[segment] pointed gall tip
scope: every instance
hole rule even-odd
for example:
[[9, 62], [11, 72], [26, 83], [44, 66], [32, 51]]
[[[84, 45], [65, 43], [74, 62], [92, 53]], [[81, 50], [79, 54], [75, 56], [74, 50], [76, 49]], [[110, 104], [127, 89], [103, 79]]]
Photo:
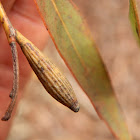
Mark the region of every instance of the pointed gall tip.
[[77, 112], [81, 109], [80, 108], [78, 101], [76, 101], [70, 108], [72, 111]]

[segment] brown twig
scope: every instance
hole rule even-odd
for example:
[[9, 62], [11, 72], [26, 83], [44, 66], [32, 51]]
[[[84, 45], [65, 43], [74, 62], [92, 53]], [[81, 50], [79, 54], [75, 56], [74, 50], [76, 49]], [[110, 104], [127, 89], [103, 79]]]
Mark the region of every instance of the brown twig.
[[15, 35], [15, 31], [7, 16], [1, 3], [0, 1], [0, 21], [2, 24], [6, 34], [9, 44], [11, 47], [12, 54], [13, 64], [13, 74], [14, 72], [13, 86], [12, 90], [9, 96], [12, 98], [10, 99], [12, 99], [10, 104], [6, 112], [4, 117], [1, 119], [4, 121], [10, 120], [9, 119], [11, 116], [11, 114], [13, 110], [16, 100], [17, 96], [17, 92], [19, 83], [19, 73], [18, 58], [16, 44]]

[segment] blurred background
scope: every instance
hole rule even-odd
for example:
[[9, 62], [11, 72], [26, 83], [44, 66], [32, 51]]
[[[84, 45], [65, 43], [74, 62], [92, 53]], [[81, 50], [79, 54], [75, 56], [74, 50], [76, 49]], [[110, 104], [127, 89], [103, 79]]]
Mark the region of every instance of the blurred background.
[[[81, 0], [73, 0], [78, 7], [84, 18], [87, 22], [97, 46], [111, 77], [112, 83], [119, 101], [121, 105], [124, 112], [129, 129], [132, 135], [134, 140], [140, 140], [140, 95], [140, 51], [131, 30], [130, 23], [128, 18], [129, 6], [128, 0], [87, 0], [89, 1]], [[22, 99], [20, 100], [13, 124], [7, 140], [87, 140], [115, 140], [105, 125], [102, 120], [100, 120], [90, 102], [83, 91], [82, 91], [73, 78], [64, 63], [55, 49], [53, 43], [50, 38], [47, 45], [44, 50], [44, 54], [50, 58], [60, 69], [67, 77], [70, 81], [74, 89], [78, 99], [81, 107], [79, 113], [73, 113], [73, 112], [56, 101], [46, 92], [34, 74], [32, 74], [31, 78], [24, 90], [24, 94]], [[138, 2], [139, 6], [140, 8], [140, 2]]]

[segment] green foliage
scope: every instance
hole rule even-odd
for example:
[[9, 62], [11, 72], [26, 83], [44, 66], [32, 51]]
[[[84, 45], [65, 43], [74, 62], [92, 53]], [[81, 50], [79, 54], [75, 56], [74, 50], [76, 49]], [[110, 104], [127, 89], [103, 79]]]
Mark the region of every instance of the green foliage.
[[107, 125], [111, 130], [115, 137], [121, 140], [132, 140], [128, 132], [123, 115], [117, 100], [114, 93], [108, 74], [102, 60], [88, 29], [87, 28], [83, 20], [77, 10], [75, 5], [71, 1], [65, 0], [35, 0], [45, 25], [49, 31], [50, 34], [55, 44], [58, 51], [73, 74], [79, 84], [91, 100], [93, 105], [98, 113], [100, 118], [104, 120]]
[[129, 16], [133, 31], [136, 38], [139, 44], [140, 44], [140, 28], [139, 17], [137, 7], [136, 1], [134, 0], [129, 0], [130, 4], [129, 5]]

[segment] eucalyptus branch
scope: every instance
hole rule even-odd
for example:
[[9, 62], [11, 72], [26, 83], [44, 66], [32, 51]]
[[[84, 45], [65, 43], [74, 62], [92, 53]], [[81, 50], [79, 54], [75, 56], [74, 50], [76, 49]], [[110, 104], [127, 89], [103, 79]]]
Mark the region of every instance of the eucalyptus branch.
[[0, 21], [2, 24], [6, 34], [9, 44], [11, 47], [13, 62], [13, 68], [14, 74], [13, 87], [11, 92], [9, 96], [12, 98], [11, 102], [2, 120], [5, 121], [9, 119], [13, 110], [14, 106], [16, 102], [18, 86], [19, 82], [19, 75], [18, 58], [16, 45], [16, 41], [19, 44], [23, 53], [26, 57], [31, 67], [44, 87], [52, 97], [53, 97], [58, 101], [64, 105], [68, 107], [75, 112], [79, 112], [79, 104], [76, 97], [71, 85], [67, 79], [61, 72], [48, 58], [44, 56], [36, 46], [16, 30], [14, 29], [7, 16], [5, 12], [1, 3], [0, 1]]
[[15, 35], [15, 31], [7, 16], [1, 3], [0, 1], [0, 21], [2, 24], [6, 34], [9, 44], [11, 47], [12, 56], [13, 66], [14, 79], [13, 80], [13, 87], [9, 96], [10, 96], [12, 100], [11, 101], [7, 110], [3, 118], [1, 119], [4, 121], [8, 121], [11, 116], [11, 114], [12, 112], [16, 101], [18, 88], [19, 82], [19, 73], [18, 58], [17, 50], [16, 45]]

